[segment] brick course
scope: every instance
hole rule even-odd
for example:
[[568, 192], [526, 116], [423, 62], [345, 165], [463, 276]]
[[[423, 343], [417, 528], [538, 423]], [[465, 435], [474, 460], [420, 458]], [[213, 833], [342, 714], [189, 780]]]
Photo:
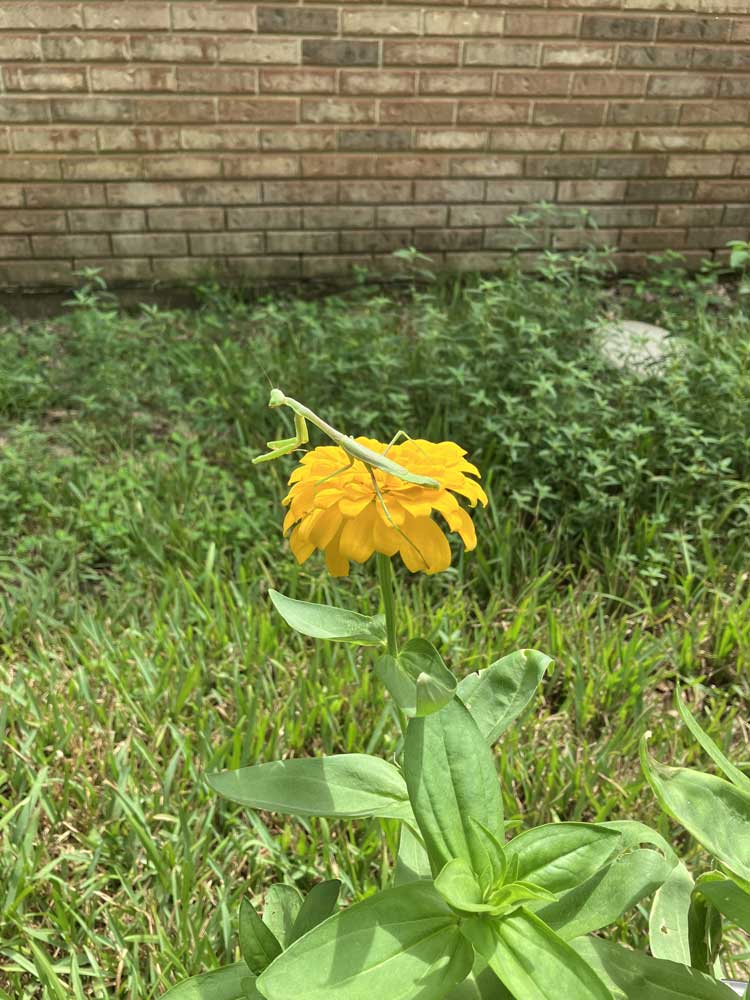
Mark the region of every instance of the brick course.
[[[70, 285], [76, 269], [95, 263], [112, 283], [191, 280], [216, 272], [245, 279], [320, 277], [344, 273], [354, 265], [388, 268], [395, 248], [416, 246], [450, 269], [497, 268], [520, 243], [512, 216], [542, 200], [557, 204], [559, 216], [547, 233], [553, 247], [573, 249], [586, 239], [615, 246], [622, 266], [640, 266], [648, 253], [681, 248], [691, 262], [722, 253], [726, 240], [750, 237], [750, 0], [349, 0], [293, 0], [256, 4], [238, 0], [166, 0], [99, 2], [88, 0], [0, 3], [0, 287]], [[572, 219], [587, 208], [599, 229], [584, 231]]]

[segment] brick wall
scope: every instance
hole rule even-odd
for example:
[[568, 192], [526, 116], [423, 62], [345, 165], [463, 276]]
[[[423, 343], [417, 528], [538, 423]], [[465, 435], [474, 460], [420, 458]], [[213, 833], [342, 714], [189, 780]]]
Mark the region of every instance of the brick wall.
[[111, 282], [196, 279], [211, 273], [280, 278], [341, 273], [353, 264], [389, 266], [391, 251], [412, 244], [453, 268], [496, 267], [520, 238], [508, 217], [541, 200], [555, 202], [561, 211], [549, 236], [556, 247], [575, 247], [584, 239], [573, 210], [588, 207], [600, 228], [587, 236], [618, 247], [623, 265], [638, 265], [649, 252], [674, 247], [694, 260], [750, 233], [750, 0], [466, 0], [422, 0], [252, 4], [239, 0], [28, 2], [6, 0], [0, 8], [0, 287], [70, 285], [75, 268], [100, 265]]

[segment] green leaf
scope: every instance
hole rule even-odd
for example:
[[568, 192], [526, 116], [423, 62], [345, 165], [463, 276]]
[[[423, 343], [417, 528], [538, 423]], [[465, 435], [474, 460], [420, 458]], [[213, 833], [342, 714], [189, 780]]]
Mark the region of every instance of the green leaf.
[[714, 907], [730, 921], [750, 934], [750, 894], [732, 880], [725, 877], [719, 872], [706, 874], [698, 878], [695, 884], [695, 891], [706, 897]]
[[338, 900], [341, 884], [339, 880], [335, 879], [319, 883], [312, 888], [305, 898], [293, 926], [288, 942], [290, 944], [328, 918], [334, 911]]
[[287, 948], [291, 941], [294, 927], [303, 904], [302, 896], [295, 886], [281, 883], [273, 884], [267, 891], [262, 921], [272, 932], [283, 948]]
[[420, 717], [436, 712], [453, 699], [457, 685], [456, 678], [446, 666], [437, 650], [425, 639], [411, 639], [403, 646], [395, 658], [386, 653], [375, 662], [375, 673], [388, 690], [396, 702], [408, 717]]
[[723, 927], [721, 914], [703, 894], [694, 891], [688, 915], [691, 967], [707, 973], [712, 973], [720, 949]]
[[478, 839], [471, 816], [500, 841], [503, 836], [502, 800], [492, 753], [468, 711], [455, 697], [444, 709], [429, 716], [410, 720], [404, 743], [403, 770], [416, 820], [435, 875], [454, 858], [464, 858], [477, 873], [486, 859], [486, 849]]
[[622, 850], [630, 849], [648, 844], [657, 847], [668, 860], [675, 864], [679, 863], [679, 858], [670, 843], [660, 834], [639, 821], [625, 820], [605, 821], [596, 825], [619, 832], [622, 838]]
[[664, 883], [655, 894], [649, 918], [649, 942], [651, 951], [654, 957], [682, 963], [687, 965], [691, 964], [688, 917], [694, 881], [684, 864], [680, 862], [672, 870]]
[[628, 1000], [736, 1000], [736, 995], [727, 987], [708, 976], [680, 964], [651, 957], [641, 952], [633, 951], [599, 938], [585, 937], [572, 941], [572, 946], [589, 964], [608, 985], [617, 998], [624, 997]]
[[248, 994], [246, 988], [246, 980], [250, 979], [252, 984], [253, 977], [248, 977], [248, 969], [244, 961], [232, 965], [195, 976], [171, 988], [164, 996], [163, 1000], [246, 1000]]
[[[445, 1000], [515, 1000], [490, 968], [486, 967], [483, 959], [479, 958], [470, 976], [457, 986], [446, 996]], [[477, 968], [478, 963], [481, 963], [481, 968]]]
[[213, 791], [251, 808], [294, 815], [351, 818], [374, 816], [407, 820], [413, 818], [403, 777], [395, 766], [378, 757], [362, 754], [346, 754], [315, 758], [292, 758], [208, 775], [207, 780]]
[[523, 649], [501, 658], [482, 671], [471, 674], [460, 681], [457, 691], [458, 696], [468, 709], [486, 740], [492, 744], [524, 710], [533, 696], [552, 659], [547, 655], [533, 649]]
[[500, 841], [482, 824], [473, 817], [469, 817], [469, 823], [475, 835], [475, 845], [474, 856], [476, 861], [481, 856], [476, 872], [479, 882], [483, 889], [490, 889], [506, 881], [508, 866], [504, 848]]
[[400, 885], [419, 880], [431, 880], [432, 875], [428, 856], [420, 839], [407, 823], [403, 823], [400, 828], [400, 835], [399, 846], [394, 877], [394, 885]]
[[529, 1000], [612, 1000], [610, 991], [581, 957], [534, 914], [521, 908], [504, 918], [470, 918], [462, 923], [462, 931], [495, 974], [514, 997]]
[[722, 778], [690, 769], [667, 767], [650, 758], [642, 741], [641, 748], [641, 760], [643, 771], [663, 809], [679, 822], [716, 858], [744, 880], [750, 879], [750, 797]]
[[673, 866], [655, 851], [643, 849], [622, 856], [591, 876], [583, 883], [565, 894], [561, 899], [537, 911], [537, 915], [566, 941], [610, 925], [644, 898], [651, 895], [668, 878]]
[[257, 975], [281, 953], [281, 945], [272, 932], [261, 919], [252, 906], [247, 900], [243, 900], [240, 906], [239, 919], [239, 939], [241, 954], [250, 971]]
[[750, 779], [728, 759], [713, 740], [706, 734], [685, 704], [680, 696], [679, 687], [676, 693], [676, 701], [681, 717], [691, 733], [708, 755], [736, 788], [750, 796]]
[[463, 858], [457, 858], [447, 863], [436, 878], [434, 884], [436, 889], [449, 905], [456, 909], [471, 912], [487, 912], [491, 909], [483, 900], [482, 889], [470, 865]]
[[302, 634], [315, 638], [355, 643], [361, 645], [377, 645], [386, 643], [386, 632], [384, 618], [380, 616], [367, 616], [354, 612], [315, 603], [306, 602], [289, 598], [270, 588], [269, 595], [276, 609], [289, 626]]
[[457, 919], [429, 882], [414, 882], [381, 892], [338, 913], [298, 940], [268, 967], [258, 981], [258, 989], [269, 1000], [368, 1000], [374, 997], [390, 1000], [439, 1000], [470, 973], [474, 955], [458, 929]]
[[582, 823], [559, 823], [542, 825], [521, 833], [506, 845], [505, 852], [508, 859], [517, 858], [518, 866], [517, 878], [533, 883], [556, 893], [566, 892], [582, 882], [601, 868], [622, 848], [622, 837], [618, 832], [599, 825]]

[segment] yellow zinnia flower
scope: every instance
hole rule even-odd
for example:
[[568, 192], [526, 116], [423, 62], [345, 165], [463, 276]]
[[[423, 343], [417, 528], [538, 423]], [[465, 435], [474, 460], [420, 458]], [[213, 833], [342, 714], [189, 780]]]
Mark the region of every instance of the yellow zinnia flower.
[[[415, 485], [376, 469], [372, 470], [383, 501], [378, 497], [368, 467], [356, 459], [347, 469], [348, 455], [338, 446], [320, 446], [306, 453], [289, 479], [291, 488], [283, 503], [289, 507], [284, 522], [285, 535], [291, 531], [290, 544], [298, 563], [304, 563], [316, 548], [325, 552], [328, 571], [335, 576], [348, 576], [350, 561], [362, 563], [376, 552], [391, 557], [398, 552], [409, 571], [433, 574], [449, 568], [452, 554], [444, 531], [432, 517], [433, 510], [440, 514], [450, 530], [459, 533], [468, 551], [476, 547], [476, 536], [472, 521], [453, 494], [465, 497], [473, 508], [479, 502], [487, 506], [486, 492], [469, 475], [479, 476], [478, 470], [464, 458], [466, 452], [453, 442], [432, 443], [424, 440], [410, 440], [388, 448], [388, 458], [414, 473], [440, 481], [439, 489]], [[363, 436], [354, 440], [375, 452], [385, 453], [388, 446]]]

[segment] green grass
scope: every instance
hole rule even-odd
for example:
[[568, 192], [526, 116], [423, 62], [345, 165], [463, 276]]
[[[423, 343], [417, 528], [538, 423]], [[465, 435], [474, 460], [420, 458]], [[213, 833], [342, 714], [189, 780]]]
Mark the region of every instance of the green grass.
[[[673, 267], [631, 287], [611, 288], [593, 271], [550, 260], [544, 282], [522, 274], [386, 293], [365, 289], [317, 300], [271, 299], [248, 304], [209, 286], [197, 313], [147, 309], [126, 317], [100, 298], [51, 321], [0, 326], [0, 647], [0, 998], [152, 998], [182, 977], [235, 957], [237, 902], [246, 891], [256, 900], [272, 880], [309, 884], [332, 873], [343, 880], [346, 898], [370, 892], [387, 878], [395, 832], [392, 826], [255, 816], [209, 793], [204, 772], [292, 755], [357, 751], [395, 753], [393, 709], [373, 678], [369, 652], [318, 644], [288, 633], [268, 605], [267, 588], [372, 612], [377, 600], [372, 566], [359, 567], [348, 581], [331, 582], [317, 559], [297, 568], [280, 536], [280, 500], [292, 459], [253, 468], [249, 459], [280, 433], [279, 414], [266, 411], [267, 377], [350, 431], [388, 436], [400, 426], [428, 437], [450, 436], [468, 448], [483, 471], [492, 505], [475, 515], [480, 546], [435, 579], [400, 577], [403, 632], [429, 636], [459, 676], [521, 646], [539, 647], [556, 658], [532, 712], [504, 739], [497, 757], [510, 823], [517, 828], [556, 819], [639, 818], [654, 824], [695, 857], [689, 838], [661, 818], [636, 762], [639, 737], [649, 728], [652, 751], [664, 761], [701, 759], [677, 726], [671, 696], [679, 678], [714, 736], [740, 762], [749, 760], [744, 716], [750, 663], [750, 592], [746, 539], [750, 506], [748, 310], [724, 291], [716, 273], [692, 281]], [[686, 354], [661, 381], [608, 371], [591, 347], [591, 335], [604, 316], [619, 315], [664, 322], [686, 339]], [[643, 918], [618, 929], [623, 940], [642, 940]]]

